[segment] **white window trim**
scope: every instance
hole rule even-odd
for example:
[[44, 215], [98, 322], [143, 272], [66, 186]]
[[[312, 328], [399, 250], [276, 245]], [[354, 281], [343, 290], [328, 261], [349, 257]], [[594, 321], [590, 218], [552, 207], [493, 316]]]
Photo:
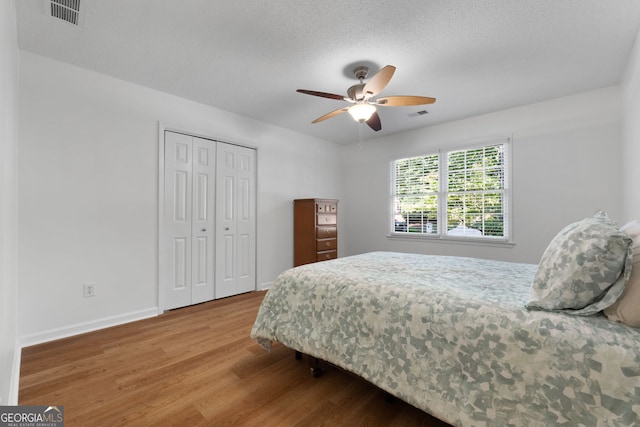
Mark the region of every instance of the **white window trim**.
[[425, 241], [452, 244], [501, 246], [506, 247], [513, 247], [515, 243], [513, 229], [512, 206], [513, 202], [512, 167], [513, 136], [499, 136], [474, 140], [448, 148], [439, 148], [426, 153], [415, 154], [407, 157], [425, 156], [437, 153], [439, 157], [439, 181], [440, 181], [438, 206], [439, 210], [438, 215], [439, 222], [447, 224], [441, 219], [446, 218], [447, 203], [446, 198], [447, 192], [442, 188], [446, 182], [448, 163], [446, 159], [447, 153], [460, 150], [467, 150], [495, 144], [504, 144], [505, 166], [504, 190], [506, 199], [504, 216], [506, 220], [504, 224], [505, 238], [492, 237], [475, 237], [451, 236], [441, 231], [436, 235], [413, 233], [395, 232], [393, 227], [395, 182], [394, 177], [395, 172], [394, 168], [395, 158], [390, 161], [390, 195], [388, 203], [389, 209], [387, 220], [390, 232], [386, 237], [392, 239], [418, 241]]

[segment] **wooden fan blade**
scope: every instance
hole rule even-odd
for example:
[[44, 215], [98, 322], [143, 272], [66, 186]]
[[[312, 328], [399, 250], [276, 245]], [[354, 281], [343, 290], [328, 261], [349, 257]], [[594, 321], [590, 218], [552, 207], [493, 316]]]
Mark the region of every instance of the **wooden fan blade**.
[[346, 98], [345, 97], [341, 95], [328, 93], [324, 92], [315, 91], [300, 89], [297, 90], [297, 92], [310, 95], [322, 97], [332, 99], [340, 100], [344, 100]]
[[338, 109], [328, 113], [312, 121], [312, 125], [313, 124], [320, 122], [338, 115], [342, 113], [347, 111], [349, 107], [343, 107], [345, 108]]
[[387, 65], [375, 74], [364, 87], [362, 91], [366, 99], [374, 96], [381, 92], [386, 86], [389, 82], [393, 75], [396, 69], [393, 65]]
[[371, 116], [366, 122], [369, 127], [375, 131], [380, 131], [381, 129], [381, 123], [380, 118], [377, 112], [374, 112]]
[[407, 106], [429, 104], [433, 103], [437, 100], [435, 98], [418, 96], [391, 96], [377, 99], [376, 104], [383, 106]]

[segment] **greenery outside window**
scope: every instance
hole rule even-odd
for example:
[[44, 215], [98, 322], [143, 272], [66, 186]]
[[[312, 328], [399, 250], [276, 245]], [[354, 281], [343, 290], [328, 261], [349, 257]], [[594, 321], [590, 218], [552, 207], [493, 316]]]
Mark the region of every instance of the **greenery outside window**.
[[510, 191], [508, 183], [508, 142], [495, 142], [490, 144], [395, 160], [392, 164], [392, 217], [391, 230], [393, 235], [404, 235], [459, 239], [509, 241], [509, 208]]

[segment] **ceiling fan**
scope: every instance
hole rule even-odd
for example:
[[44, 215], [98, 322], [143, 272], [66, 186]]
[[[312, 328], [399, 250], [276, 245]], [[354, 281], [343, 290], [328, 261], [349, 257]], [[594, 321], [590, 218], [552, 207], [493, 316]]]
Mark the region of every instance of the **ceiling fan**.
[[385, 88], [391, 79], [396, 69], [393, 65], [388, 65], [379, 70], [365, 85], [364, 81], [370, 69], [365, 66], [356, 67], [353, 71], [360, 83], [352, 86], [347, 91], [347, 96], [323, 92], [300, 89], [296, 92], [310, 95], [349, 102], [354, 105], [341, 108], [328, 113], [314, 120], [313, 124], [326, 120], [348, 111], [355, 120], [361, 123], [365, 122], [375, 131], [381, 130], [381, 123], [376, 106], [407, 106], [429, 104], [436, 102], [435, 98], [416, 96], [390, 96], [372, 99]]

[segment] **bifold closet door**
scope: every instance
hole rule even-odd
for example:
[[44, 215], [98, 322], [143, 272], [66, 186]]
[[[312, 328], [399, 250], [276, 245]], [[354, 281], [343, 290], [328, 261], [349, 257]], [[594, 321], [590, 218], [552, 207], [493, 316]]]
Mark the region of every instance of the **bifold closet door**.
[[256, 286], [255, 262], [256, 254], [256, 150], [230, 144], [218, 142], [217, 150], [216, 207], [216, 274], [215, 291], [216, 299], [255, 290]]
[[214, 240], [215, 236], [214, 221], [214, 207], [216, 142], [167, 131], [165, 135], [164, 214], [164, 232], [161, 238], [165, 239], [164, 262], [160, 265], [164, 283], [165, 309], [181, 307], [214, 299]]

